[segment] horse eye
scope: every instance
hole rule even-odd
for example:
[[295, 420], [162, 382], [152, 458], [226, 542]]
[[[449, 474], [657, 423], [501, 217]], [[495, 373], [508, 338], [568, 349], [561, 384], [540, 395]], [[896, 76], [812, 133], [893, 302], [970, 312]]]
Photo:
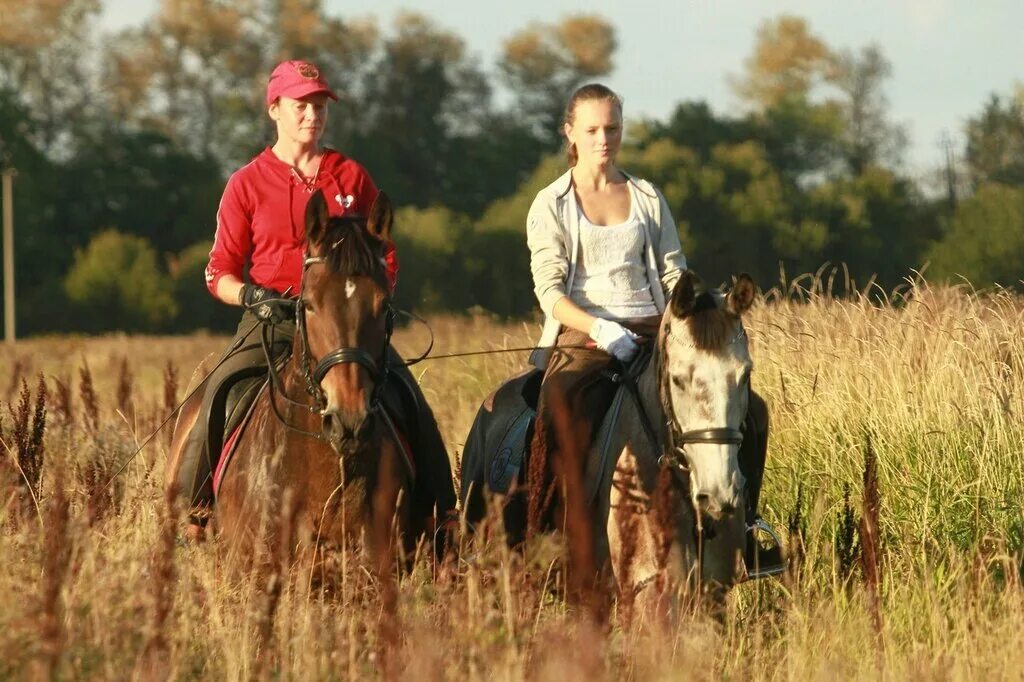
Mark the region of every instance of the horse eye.
[[682, 391], [686, 391], [686, 386], [684, 382], [681, 377], [674, 375], [671, 380], [674, 385]]
[[316, 310], [312, 303], [307, 300], [303, 300], [303, 306], [307, 313], [311, 314], [315, 314]]

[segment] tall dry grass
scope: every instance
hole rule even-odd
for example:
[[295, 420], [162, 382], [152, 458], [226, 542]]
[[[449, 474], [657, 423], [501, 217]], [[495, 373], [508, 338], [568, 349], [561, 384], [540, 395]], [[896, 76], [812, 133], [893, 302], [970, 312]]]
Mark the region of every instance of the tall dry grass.
[[[329, 596], [309, 588], [309, 575], [275, 571], [273, 581], [232, 577], [214, 543], [196, 548], [173, 544], [173, 504], [160, 490], [168, 440], [157, 437], [111, 485], [108, 478], [159, 421], [200, 358], [223, 347], [225, 339], [201, 335], [185, 338], [43, 338], [0, 349], [0, 387], [1, 490], [0, 529], [0, 678], [151, 679], [351, 679], [381, 675], [381, 637], [399, 636], [386, 652], [390, 675], [420, 679], [560, 679], [574, 674], [596, 679], [849, 678], [977, 679], [1017, 677], [1024, 666], [1024, 593], [1021, 582], [1024, 415], [1024, 303], [1014, 295], [916, 286], [891, 304], [876, 305], [863, 298], [833, 300], [812, 281], [801, 302], [776, 297], [755, 308], [747, 323], [756, 367], [753, 383], [770, 405], [773, 428], [763, 498], [764, 515], [783, 530], [796, 559], [784, 578], [736, 588], [722, 620], [693, 615], [670, 627], [615, 612], [601, 625], [568, 600], [558, 538], [540, 535], [520, 554], [495, 541], [468, 549], [475, 561], [438, 567], [424, 554], [398, 585], [397, 614], [381, 629], [381, 593], [354, 554], [333, 564], [337, 587]], [[525, 353], [425, 362], [415, 368], [453, 454], [458, 453], [480, 400], [501, 380], [525, 364]], [[536, 325], [504, 325], [478, 318], [434, 320], [437, 352], [528, 345]], [[27, 409], [22, 439], [31, 442], [39, 375], [46, 378], [48, 401], [37, 502], [23, 514], [24, 480], [17, 476], [16, 416]], [[398, 348], [409, 356], [426, 347], [426, 331], [415, 325], [396, 333]], [[30, 390], [29, 408], [21, 408], [23, 378]]]

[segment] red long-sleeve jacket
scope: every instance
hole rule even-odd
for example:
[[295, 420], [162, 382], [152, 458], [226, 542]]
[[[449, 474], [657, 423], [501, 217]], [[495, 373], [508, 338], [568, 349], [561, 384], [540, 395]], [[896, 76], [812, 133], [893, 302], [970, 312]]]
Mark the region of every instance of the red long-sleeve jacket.
[[[229, 178], [218, 209], [216, 234], [205, 276], [208, 288], [215, 296], [218, 281], [224, 274], [231, 274], [241, 279], [246, 261], [250, 261], [249, 278], [253, 283], [282, 292], [290, 288], [293, 295], [299, 291], [305, 246], [305, 210], [310, 196], [318, 188], [324, 193], [331, 215], [356, 214], [367, 215], [379, 192], [366, 170], [356, 162], [333, 150], [325, 150], [313, 187], [307, 187], [290, 166], [279, 159], [267, 148]], [[393, 290], [397, 279], [398, 261], [392, 242], [385, 249], [386, 272]]]

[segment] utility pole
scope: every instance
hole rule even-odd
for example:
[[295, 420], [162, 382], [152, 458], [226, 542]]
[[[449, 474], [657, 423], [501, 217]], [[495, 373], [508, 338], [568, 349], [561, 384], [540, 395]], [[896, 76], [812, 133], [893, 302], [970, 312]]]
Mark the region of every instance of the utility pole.
[[12, 345], [16, 340], [15, 325], [14, 261], [13, 202], [13, 181], [16, 171], [5, 163], [0, 176], [2, 180], [3, 224], [4, 306], [5, 330], [5, 342]]

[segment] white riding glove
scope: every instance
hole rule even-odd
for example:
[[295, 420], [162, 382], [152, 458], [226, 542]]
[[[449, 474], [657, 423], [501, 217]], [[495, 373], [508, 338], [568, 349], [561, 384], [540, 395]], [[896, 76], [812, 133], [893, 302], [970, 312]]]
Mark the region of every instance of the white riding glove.
[[596, 318], [590, 329], [589, 335], [596, 343], [598, 348], [607, 352], [623, 362], [628, 362], [635, 356], [639, 349], [637, 341], [640, 337], [617, 322], [600, 318]]

